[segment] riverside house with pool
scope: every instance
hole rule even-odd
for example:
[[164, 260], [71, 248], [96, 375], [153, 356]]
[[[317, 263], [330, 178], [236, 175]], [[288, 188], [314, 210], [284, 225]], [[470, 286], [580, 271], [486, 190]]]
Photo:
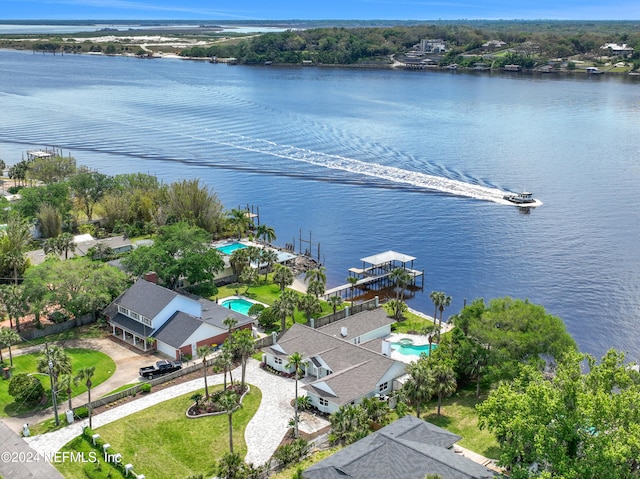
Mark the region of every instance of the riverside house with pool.
[[[107, 318], [112, 330], [113, 336], [143, 351], [155, 349], [171, 358], [180, 360], [185, 356], [196, 357], [197, 347], [205, 345], [221, 345], [228, 336], [228, 328], [222, 321], [230, 317], [238, 321], [234, 329], [252, 328], [253, 321], [250, 317], [206, 299], [182, 294], [155, 284], [152, 276], [147, 279], [140, 279], [107, 307], [103, 313]], [[156, 340], [152, 343], [147, 339], [151, 337]]]
[[382, 307], [369, 311], [365, 311], [316, 329], [296, 323], [273, 345], [263, 349], [263, 363], [278, 371], [291, 373], [293, 369], [287, 368], [288, 356], [296, 352], [300, 353], [304, 360], [305, 384], [302, 389], [306, 391], [312, 405], [320, 411], [329, 414], [337, 410], [343, 405], [360, 403], [365, 397], [378, 397], [382, 400], [386, 400], [392, 391], [400, 387], [402, 377], [406, 375], [406, 364], [383, 354], [383, 338], [389, 336], [394, 319], [390, 319]]

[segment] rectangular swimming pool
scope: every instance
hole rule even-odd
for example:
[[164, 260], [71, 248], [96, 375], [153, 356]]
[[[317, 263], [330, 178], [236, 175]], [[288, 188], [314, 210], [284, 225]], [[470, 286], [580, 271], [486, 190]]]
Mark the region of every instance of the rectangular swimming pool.
[[232, 242], [234, 243], [224, 244], [226, 245], [217, 246], [216, 249], [222, 253], [227, 255], [231, 255], [234, 251], [245, 248], [248, 246], [244, 244], [239, 242]]

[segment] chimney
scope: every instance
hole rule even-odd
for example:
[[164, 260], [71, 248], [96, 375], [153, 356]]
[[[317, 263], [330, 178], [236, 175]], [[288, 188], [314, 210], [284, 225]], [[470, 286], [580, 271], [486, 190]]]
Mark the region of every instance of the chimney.
[[346, 326], [342, 326], [341, 329], [341, 335], [342, 337], [346, 337], [347, 335], [347, 328]]
[[145, 274], [143, 277], [145, 280], [154, 284], [157, 284], [157, 273], [152, 271]]

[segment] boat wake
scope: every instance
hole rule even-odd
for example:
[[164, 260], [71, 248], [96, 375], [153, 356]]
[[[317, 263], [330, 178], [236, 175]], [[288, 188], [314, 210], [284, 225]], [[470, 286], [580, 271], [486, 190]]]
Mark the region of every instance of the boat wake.
[[215, 139], [207, 138], [203, 140], [225, 146], [293, 161], [301, 162], [327, 168], [370, 177], [385, 180], [394, 184], [401, 184], [421, 189], [494, 202], [500, 204], [511, 205], [514, 204], [504, 199], [506, 192], [499, 189], [474, 184], [447, 178], [376, 163], [372, 163], [336, 155], [329, 154], [287, 145], [281, 145], [268, 140], [257, 139], [222, 131], [217, 131]]

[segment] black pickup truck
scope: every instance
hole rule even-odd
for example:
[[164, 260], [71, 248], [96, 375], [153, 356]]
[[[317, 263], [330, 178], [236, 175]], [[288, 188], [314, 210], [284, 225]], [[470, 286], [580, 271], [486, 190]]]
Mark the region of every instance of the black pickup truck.
[[139, 369], [139, 376], [149, 379], [166, 374], [174, 372], [182, 368], [182, 364], [176, 361], [174, 362], [163, 360], [159, 360], [153, 366], [144, 367]]

